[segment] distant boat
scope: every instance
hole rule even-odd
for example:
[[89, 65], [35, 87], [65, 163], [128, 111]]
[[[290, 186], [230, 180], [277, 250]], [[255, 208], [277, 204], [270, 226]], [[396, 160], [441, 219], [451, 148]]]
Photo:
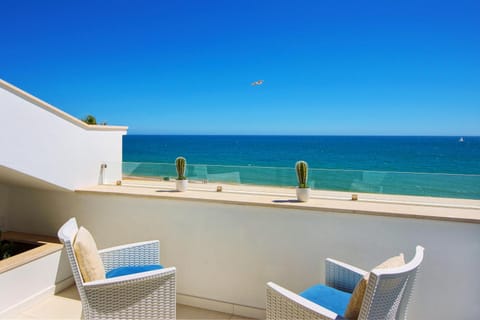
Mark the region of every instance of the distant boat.
[[462, 136], [459, 140], [460, 143], [464, 142], [464, 138]]

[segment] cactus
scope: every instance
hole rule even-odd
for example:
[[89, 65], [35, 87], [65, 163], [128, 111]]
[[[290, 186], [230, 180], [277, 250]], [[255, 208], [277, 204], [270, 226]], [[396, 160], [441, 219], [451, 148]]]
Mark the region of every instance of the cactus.
[[177, 157], [175, 161], [177, 174], [177, 180], [185, 180], [187, 179], [185, 175], [186, 169], [186, 159], [183, 157]]
[[298, 183], [299, 188], [308, 188], [307, 182], [308, 178], [308, 165], [305, 161], [301, 160], [303, 161], [298, 161], [295, 166], [296, 167], [296, 171]]

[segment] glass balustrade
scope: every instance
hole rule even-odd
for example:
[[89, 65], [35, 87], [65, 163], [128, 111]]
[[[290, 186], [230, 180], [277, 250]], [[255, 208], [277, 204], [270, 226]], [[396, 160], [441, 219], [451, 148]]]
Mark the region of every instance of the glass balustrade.
[[[352, 170], [323, 169], [309, 168], [308, 184], [311, 188], [316, 189], [356, 192], [425, 196], [480, 199], [480, 175], [470, 174], [415, 173], [407, 172], [372, 171]], [[245, 166], [187, 164], [187, 176], [189, 180], [210, 183], [246, 184], [272, 186], [297, 186], [295, 168]], [[175, 164], [156, 163], [123, 162], [122, 169], [124, 178], [130, 178], [171, 180], [176, 178]]]

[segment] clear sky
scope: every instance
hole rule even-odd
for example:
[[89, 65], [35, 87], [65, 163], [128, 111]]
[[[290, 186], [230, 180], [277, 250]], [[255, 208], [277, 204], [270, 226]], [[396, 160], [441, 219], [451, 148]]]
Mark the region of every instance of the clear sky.
[[[0, 4], [0, 77], [30, 93], [79, 118], [92, 114], [100, 121], [128, 126], [131, 134], [320, 134], [343, 135], [480, 135], [480, 1], [452, 0], [361, 1], [357, 0], [271, 1], [262, 0], [182, 1], [45, 1], [3, 0]], [[251, 86], [252, 81], [265, 80], [261, 86]]]

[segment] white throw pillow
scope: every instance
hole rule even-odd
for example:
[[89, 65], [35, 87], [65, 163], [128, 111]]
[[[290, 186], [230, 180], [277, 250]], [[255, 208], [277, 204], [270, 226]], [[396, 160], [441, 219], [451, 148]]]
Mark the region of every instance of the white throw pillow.
[[88, 230], [83, 227], [80, 227], [75, 239], [73, 246], [75, 255], [76, 256], [80, 271], [83, 278], [84, 282], [88, 282], [92, 281], [105, 279], [105, 270], [94, 239]]

